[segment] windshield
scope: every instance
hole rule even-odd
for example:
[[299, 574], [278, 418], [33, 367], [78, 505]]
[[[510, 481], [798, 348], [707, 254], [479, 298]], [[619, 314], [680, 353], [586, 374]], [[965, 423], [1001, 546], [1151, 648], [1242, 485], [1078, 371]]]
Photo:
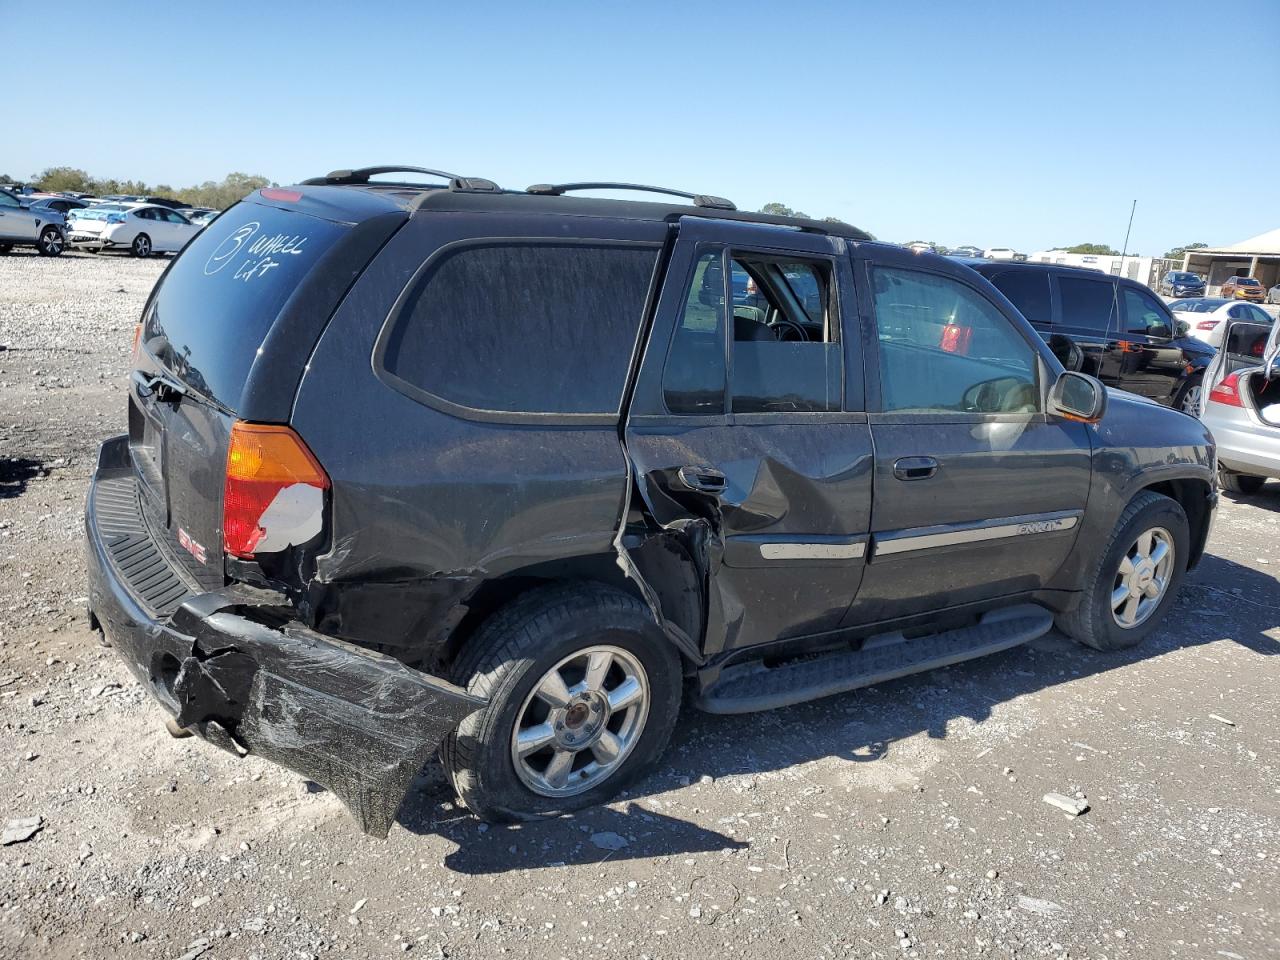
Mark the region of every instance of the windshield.
[[1236, 284], [1244, 286], [1260, 286], [1259, 281], [1252, 278], [1236, 278]]
[[1175, 312], [1202, 313], [1212, 312], [1229, 301], [1221, 299], [1206, 299], [1202, 298], [1177, 301], [1170, 305], [1170, 309]]
[[1197, 275], [1192, 273], [1178, 272], [1173, 272], [1168, 275], [1172, 281], [1179, 282], [1193, 282], [1199, 279]]

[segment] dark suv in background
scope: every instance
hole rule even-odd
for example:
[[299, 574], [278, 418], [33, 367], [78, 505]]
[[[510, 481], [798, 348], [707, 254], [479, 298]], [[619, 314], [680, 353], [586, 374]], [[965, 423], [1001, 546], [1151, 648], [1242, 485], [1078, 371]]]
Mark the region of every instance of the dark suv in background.
[[1158, 287], [1160, 294], [1176, 298], [1199, 297], [1205, 296], [1206, 290], [1206, 281], [1196, 273], [1181, 271], [1170, 271], [1161, 278]]
[[1213, 444], [1198, 421], [1104, 389], [1094, 378], [1064, 370], [1045, 342], [997, 289], [957, 261], [876, 242], [849, 225], [742, 213], [724, 199], [673, 192], [685, 202], [640, 202], [569, 197], [582, 183], [503, 191], [487, 180], [445, 175], [447, 186], [370, 181], [395, 168], [367, 168], [258, 192], [218, 217], [172, 262], [144, 307], [128, 391], [128, 434], [103, 443], [86, 505], [91, 613], [132, 671], [182, 726], [235, 753], [259, 752], [332, 788], [372, 834], [386, 834], [415, 773], [437, 751], [466, 806], [483, 818], [527, 820], [607, 801], [660, 757], [686, 697], [703, 710], [734, 714], [797, 703], [1005, 649], [1059, 627], [1102, 651], [1132, 646], [1157, 627], [1203, 549], [1215, 498]]
[[1193, 413], [1205, 369], [1213, 356], [1214, 348], [1188, 334], [1188, 329], [1150, 289], [1137, 281], [1084, 268], [1038, 263], [1019, 264], [964, 261], [992, 282], [1022, 313], [1049, 343], [1052, 350], [1067, 369], [1083, 371], [1108, 385]]

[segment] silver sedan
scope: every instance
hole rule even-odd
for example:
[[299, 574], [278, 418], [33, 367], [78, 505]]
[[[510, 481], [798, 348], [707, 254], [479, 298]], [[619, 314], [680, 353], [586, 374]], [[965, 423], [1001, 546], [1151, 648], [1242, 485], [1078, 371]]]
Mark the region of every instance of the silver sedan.
[[1232, 324], [1227, 334], [1227, 342], [1219, 351], [1206, 374], [1205, 382], [1212, 385], [1202, 399], [1200, 418], [1214, 436], [1222, 485], [1227, 491], [1249, 493], [1257, 492], [1268, 478], [1280, 478], [1280, 366], [1277, 362], [1277, 352], [1280, 348], [1280, 328], [1248, 324]]

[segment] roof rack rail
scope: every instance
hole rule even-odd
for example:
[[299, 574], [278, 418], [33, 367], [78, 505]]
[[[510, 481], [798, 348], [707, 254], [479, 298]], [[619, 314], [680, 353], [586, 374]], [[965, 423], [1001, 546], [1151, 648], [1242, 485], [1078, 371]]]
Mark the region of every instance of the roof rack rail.
[[530, 194], [558, 196], [573, 191], [605, 189], [614, 190], [629, 190], [670, 195], [692, 200], [695, 206], [713, 209], [737, 211], [736, 205], [724, 198], [708, 195], [695, 194], [689, 192], [655, 186], [616, 182], [577, 182], [558, 184], [537, 184], [529, 186], [525, 191]]
[[373, 176], [390, 173], [416, 173], [439, 177], [448, 181], [448, 189], [457, 192], [476, 192], [493, 193], [500, 192], [500, 188], [494, 182], [484, 178], [474, 177], [466, 177], [435, 169], [412, 166], [389, 165], [335, 170], [321, 177], [311, 178], [303, 181], [303, 185], [344, 185], [367, 184]]

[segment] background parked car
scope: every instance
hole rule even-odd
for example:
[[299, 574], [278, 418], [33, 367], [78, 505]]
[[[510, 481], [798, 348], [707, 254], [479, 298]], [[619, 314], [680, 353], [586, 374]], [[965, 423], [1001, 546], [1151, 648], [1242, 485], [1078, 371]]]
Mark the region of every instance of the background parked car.
[[25, 197], [21, 199], [29, 209], [38, 210], [56, 211], [64, 216], [72, 210], [82, 209], [88, 206], [87, 202], [81, 200], [60, 195], [44, 195], [32, 197], [28, 202]]
[[1250, 323], [1229, 323], [1223, 344], [1209, 369], [1206, 383], [1210, 385], [1199, 416], [1215, 437], [1222, 487], [1231, 492], [1250, 493], [1258, 491], [1268, 477], [1280, 477], [1280, 378], [1275, 370], [1267, 371], [1267, 359], [1274, 368], [1278, 329], [1273, 325], [1257, 325]]
[[1280, 283], [1278, 283], [1267, 292], [1266, 302], [1269, 304], [1275, 304], [1280, 303]]
[[189, 221], [201, 227], [205, 226], [218, 216], [221, 211], [203, 208], [188, 208], [180, 211]]
[[950, 255], [955, 257], [970, 258], [981, 258], [985, 255], [983, 249], [970, 245], [962, 245], [951, 250]]
[[1221, 346], [1223, 333], [1231, 320], [1253, 322], [1269, 326], [1272, 319], [1265, 311], [1255, 305], [1221, 298], [1197, 298], [1170, 302], [1169, 307], [1175, 318], [1188, 324], [1187, 334], [1216, 347]]
[[126, 205], [104, 205], [73, 213], [68, 226], [68, 239], [72, 246], [101, 252], [112, 249], [127, 249], [134, 257], [148, 257], [154, 253], [179, 252], [202, 228], [190, 222], [178, 212], [162, 206], [138, 204]]
[[191, 208], [191, 205], [187, 202], [165, 197], [150, 196], [140, 198], [140, 202], [182, 211]]
[[1206, 289], [1206, 283], [1198, 274], [1184, 271], [1170, 271], [1159, 281], [1158, 292], [1164, 295], [1175, 297], [1204, 297]]
[[1240, 299], [1261, 302], [1265, 299], [1266, 292], [1259, 281], [1251, 277], [1231, 277], [1220, 287], [1220, 296], [1231, 299]]
[[1027, 258], [1026, 254], [1021, 254], [1015, 251], [1011, 248], [1003, 247], [988, 248], [983, 255], [986, 259], [998, 261], [1006, 261], [1025, 262]]
[[66, 244], [63, 214], [56, 210], [43, 208], [33, 209], [24, 205], [16, 195], [0, 189], [0, 254], [9, 253], [14, 246], [34, 246], [41, 255], [56, 256], [62, 253]]
[[1167, 306], [1148, 287], [1134, 280], [1099, 273], [1095, 270], [1055, 264], [969, 261], [968, 265], [990, 280], [1023, 314], [1042, 335], [1064, 367], [1094, 376], [1109, 385], [1185, 410], [1197, 403], [1203, 373], [1215, 351], [1208, 345], [1188, 335], [1185, 323], [1180, 327]]

